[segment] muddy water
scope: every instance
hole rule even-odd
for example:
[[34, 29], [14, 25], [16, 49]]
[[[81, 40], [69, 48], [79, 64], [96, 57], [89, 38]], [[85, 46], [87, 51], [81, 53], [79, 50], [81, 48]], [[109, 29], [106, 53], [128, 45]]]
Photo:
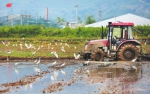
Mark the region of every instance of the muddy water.
[[[45, 94], [49, 93], [56, 94], [100, 94], [104, 93], [110, 94], [114, 93], [121, 94], [119, 93], [126, 94], [149, 94], [150, 92], [150, 66], [149, 62], [139, 62], [134, 64], [126, 63], [121, 63], [113, 65], [106, 66], [102, 66], [98, 64], [88, 65], [90, 66], [84, 66], [82, 65], [82, 61], [76, 61], [76, 62], [72, 60], [70, 61], [66, 60], [65, 65], [61, 65], [65, 62], [63, 61], [58, 61], [56, 64], [52, 65], [52, 61], [41, 61], [41, 64], [37, 65], [32, 62], [4, 62], [0, 63], [0, 93], [9, 94]], [[138, 69], [134, 69], [130, 67], [134, 66]]]

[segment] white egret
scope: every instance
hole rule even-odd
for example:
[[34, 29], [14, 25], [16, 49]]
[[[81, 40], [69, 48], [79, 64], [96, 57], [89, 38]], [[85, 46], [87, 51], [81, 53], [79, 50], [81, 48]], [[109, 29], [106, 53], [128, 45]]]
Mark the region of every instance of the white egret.
[[56, 80], [58, 76], [58, 72], [56, 71], [54, 71], [54, 79]]
[[5, 42], [3, 41], [1, 41], [4, 46], [5, 44]]
[[55, 58], [58, 58], [58, 55], [56, 51], [52, 51], [51, 54], [53, 54], [57, 57]]
[[15, 69], [17, 67], [18, 63], [17, 61], [14, 65]]
[[75, 59], [79, 59], [80, 55], [81, 54], [76, 55], [74, 52], [74, 57]]
[[55, 77], [51, 76], [51, 80], [54, 80], [54, 78]]
[[41, 56], [40, 58], [39, 56], [39, 59], [36, 63], [36, 65], [39, 65], [40, 61]]
[[4, 45], [7, 46], [11, 43], [9, 41], [7, 44]]
[[65, 62], [59, 66], [61, 66], [61, 67], [65, 66]]
[[61, 49], [64, 53], [65, 52], [64, 47], [63, 45], [61, 48]]
[[88, 70], [84, 71], [88, 74], [90, 74], [90, 71]]
[[71, 47], [66, 43], [64, 44], [69, 47]]
[[20, 44], [20, 49], [22, 49], [22, 44]]
[[66, 72], [62, 70], [61, 71], [62, 74], [66, 75]]
[[41, 45], [41, 48], [43, 48], [43, 45]]
[[33, 62], [36, 63], [38, 60], [37, 59]]
[[[7, 54], [12, 54], [11, 53], [11, 51], [7, 51]], [[9, 61], [9, 56], [7, 55], [7, 61]]]
[[29, 47], [27, 43], [25, 43], [26, 48], [29, 49]]
[[11, 51], [7, 51], [7, 54], [11, 54], [12, 52]]
[[133, 59], [132, 62], [135, 62], [137, 59], [137, 57]]
[[55, 61], [51, 64], [54, 65], [58, 62]]
[[40, 46], [39, 46], [37, 50], [40, 50]]
[[37, 67], [34, 67], [34, 71], [39, 73], [40, 71], [41, 70]]
[[57, 45], [57, 43], [54, 44]]
[[37, 49], [31, 44], [30, 44], [30, 48]]
[[16, 62], [15, 65], [16, 67], [18, 64], [18, 62]]
[[137, 67], [135, 66], [131, 66], [131, 70], [132, 69], [136, 70], [137, 73]]
[[31, 53], [33, 54], [31, 55], [33, 55], [37, 52], [35, 51]]
[[15, 68], [15, 73], [18, 74], [19, 74], [19, 72], [17, 68]]
[[57, 58], [58, 58], [58, 54], [55, 52], [54, 54], [56, 57]]
[[29, 84], [31, 90], [33, 87], [32, 83]]
[[85, 62], [84, 65], [89, 65], [89, 61], [90, 62], [88, 58], [88, 61]]

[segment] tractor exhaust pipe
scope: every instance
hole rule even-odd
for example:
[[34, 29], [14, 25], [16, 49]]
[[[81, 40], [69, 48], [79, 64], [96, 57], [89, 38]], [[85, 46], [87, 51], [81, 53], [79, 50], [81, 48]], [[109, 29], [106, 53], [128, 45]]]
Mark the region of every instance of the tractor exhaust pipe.
[[103, 29], [103, 25], [102, 27], [102, 30], [101, 39], [104, 39]]

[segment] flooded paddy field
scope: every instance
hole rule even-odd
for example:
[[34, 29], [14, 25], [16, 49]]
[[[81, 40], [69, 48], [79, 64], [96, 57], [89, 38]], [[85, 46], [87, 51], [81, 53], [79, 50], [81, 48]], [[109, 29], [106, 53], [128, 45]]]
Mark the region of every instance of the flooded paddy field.
[[103, 62], [103, 64], [101, 63], [90, 64], [84, 67], [82, 63], [85, 62], [81, 60], [67, 59], [62, 59], [42, 60], [42, 57], [41, 60], [39, 64], [35, 63], [33, 62], [35, 61], [18, 61], [20, 62], [14, 61], [8, 61], [10, 62], [2, 61], [0, 63], [0, 94], [50, 94], [48, 93], [57, 94], [113, 94], [145, 94], [149, 94], [150, 92], [150, 65], [149, 61], [135, 62], [112, 61]]

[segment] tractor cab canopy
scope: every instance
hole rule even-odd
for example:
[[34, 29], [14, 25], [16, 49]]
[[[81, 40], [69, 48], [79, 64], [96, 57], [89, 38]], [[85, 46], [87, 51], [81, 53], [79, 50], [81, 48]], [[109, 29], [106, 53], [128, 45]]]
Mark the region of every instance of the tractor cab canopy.
[[114, 38], [115, 39], [123, 39], [128, 40], [129, 39], [133, 39], [133, 37], [132, 30], [134, 29], [132, 29], [134, 25], [134, 23], [128, 22], [117, 22], [113, 23], [109, 23], [109, 30], [107, 38], [111, 40]]
[[110, 23], [110, 26], [134, 26], [134, 23], [128, 22], [117, 22], [113, 23]]

